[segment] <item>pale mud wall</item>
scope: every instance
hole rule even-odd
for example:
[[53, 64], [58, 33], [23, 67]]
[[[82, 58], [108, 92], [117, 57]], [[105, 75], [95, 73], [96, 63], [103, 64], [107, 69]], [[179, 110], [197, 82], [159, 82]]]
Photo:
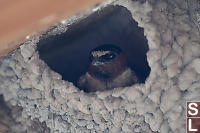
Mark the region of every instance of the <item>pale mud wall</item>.
[[[153, 132], [170, 133], [181, 133], [185, 132], [185, 100], [200, 100], [200, 37], [198, 29], [198, 23], [199, 15], [197, 10], [193, 11], [189, 10], [187, 2], [178, 0], [168, 1], [158, 1], [140, 2], [128, 0], [120, 0], [110, 4], [123, 6], [130, 10], [134, 19], [138, 22], [139, 26], [144, 28], [144, 33], [148, 40], [149, 50], [147, 54], [149, 66], [151, 67], [151, 73], [144, 84], [137, 84], [130, 87], [122, 88], [117, 88], [111, 91], [103, 92], [97, 92], [93, 95], [82, 92], [71, 83], [61, 80], [61, 76], [50, 69], [39, 57], [38, 51], [36, 51], [37, 45], [39, 38], [36, 38], [23, 44], [20, 48], [4, 57], [0, 61], [0, 93], [4, 95], [5, 100], [13, 105], [17, 105], [23, 107], [22, 116], [18, 116], [23, 120], [30, 116], [33, 119], [37, 118], [42, 122], [46, 122], [47, 127], [51, 128], [51, 132], [103, 132], [144, 132], [149, 133]], [[81, 14], [61, 24], [47, 32], [47, 35], [60, 34], [66, 31], [68, 23], [72, 23], [82, 17], [86, 17], [90, 11], [86, 11], [85, 14]], [[92, 10], [99, 10], [111, 2], [110, 0]]]
[[32, 120], [28, 117], [29, 118], [22, 118], [21, 115], [22, 111], [22, 107], [16, 106], [14, 106], [10, 104], [5, 102], [2, 95], [0, 97], [0, 133], [25, 133], [26, 131], [30, 133], [49, 133], [50, 131], [50, 129], [46, 127], [46, 123], [44, 122], [41, 123], [37, 118], [36, 118]]

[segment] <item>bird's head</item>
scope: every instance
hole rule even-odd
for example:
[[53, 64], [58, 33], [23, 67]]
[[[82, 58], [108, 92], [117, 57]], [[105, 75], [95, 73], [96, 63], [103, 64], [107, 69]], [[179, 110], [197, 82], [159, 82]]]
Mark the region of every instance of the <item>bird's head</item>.
[[124, 54], [120, 48], [116, 46], [108, 44], [104, 45], [102, 45], [94, 49], [90, 52], [90, 61], [89, 72], [93, 77], [104, 80], [108, 80], [114, 78], [123, 72], [127, 67], [127, 63], [126, 58]]

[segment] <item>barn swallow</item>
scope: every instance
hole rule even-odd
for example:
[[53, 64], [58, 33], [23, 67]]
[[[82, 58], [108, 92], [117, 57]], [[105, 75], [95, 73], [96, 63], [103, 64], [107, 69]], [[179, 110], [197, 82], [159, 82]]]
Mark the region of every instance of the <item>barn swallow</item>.
[[129, 86], [131, 85], [139, 82], [139, 80], [134, 71], [132, 71], [128, 65], [126, 57], [122, 50], [118, 47], [110, 44], [107, 44], [99, 46], [91, 51], [89, 55], [89, 63], [88, 70], [85, 74], [85, 75], [81, 76], [78, 82], [78, 86], [87, 92], [91, 92], [100, 91], [110, 90], [117, 87], [122, 87]]

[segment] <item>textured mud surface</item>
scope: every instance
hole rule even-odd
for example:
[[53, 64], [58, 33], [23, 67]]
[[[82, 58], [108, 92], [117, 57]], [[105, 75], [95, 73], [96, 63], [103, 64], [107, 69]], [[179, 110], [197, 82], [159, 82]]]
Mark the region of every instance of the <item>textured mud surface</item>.
[[[151, 70], [150, 74], [144, 84], [137, 84], [130, 87], [122, 88], [115, 88], [114, 90], [105, 92], [97, 92], [94, 94], [87, 94], [81, 91], [70, 82], [63, 81], [61, 76], [50, 69], [45, 62], [40, 59], [37, 49], [37, 45], [39, 41], [39, 37], [25, 43], [21, 47], [0, 60], [0, 94], [3, 94], [5, 101], [13, 106], [19, 106], [23, 108], [21, 117], [21, 122], [30, 117], [32, 120], [37, 119], [41, 122], [45, 122], [52, 132], [136, 132], [149, 133], [153, 132], [170, 133], [181, 133], [185, 132], [185, 100], [200, 100], [200, 41], [199, 22], [198, 1], [194, 1], [197, 10], [193, 10], [191, 3], [183, 0], [165, 1], [144, 1], [120, 0], [114, 2], [108, 1], [92, 10], [100, 10], [109, 5], [120, 5], [127, 8], [132, 14], [133, 19], [138, 22], [139, 26], [144, 28], [144, 33], [148, 41], [149, 50], [147, 53], [147, 60]], [[63, 33], [68, 29], [67, 25], [85, 17], [91, 13], [88, 11], [64, 22], [49, 30], [42, 38]], [[26, 127], [26, 125], [21, 124], [21, 126]], [[16, 132], [21, 132], [16, 129]]]
[[17, 106], [13, 106], [7, 103], [7, 105], [5, 102], [2, 95], [0, 95], [0, 129], [0, 133], [5, 133], [18, 132], [23, 133], [27, 132], [34, 133], [48, 133], [51, 131], [47, 127], [45, 123], [46, 122], [39, 122], [37, 118], [36, 118], [32, 120], [31, 121], [30, 117], [24, 118], [22, 118], [22, 107]]

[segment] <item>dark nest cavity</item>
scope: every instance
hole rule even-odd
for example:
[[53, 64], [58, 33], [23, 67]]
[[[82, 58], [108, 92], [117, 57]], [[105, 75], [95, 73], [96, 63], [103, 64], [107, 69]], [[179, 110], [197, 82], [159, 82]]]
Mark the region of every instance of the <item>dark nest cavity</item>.
[[38, 49], [40, 58], [46, 62], [50, 68], [61, 75], [63, 79], [72, 82], [76, 85], [78, 80], [87, 70], [89, 59], [89, 52], [96, 47], [103, 44], [113, 44], [119, 46], [123, 50], [127, 57], [130, 66], [136, 73], [142, 82], [144, 83], [150, 72], [150, 68], [148, 65], [146, 54], [148, 50], [148, 43], [146, 38], [144, 35], [144, 29], [139, 27], [137, 22], [132, 18], [131, 12], [124, 7], [120, 6], [110, 6], [95, 12], [86, 18], [69, 26], [67, 31], [65, 33], [47, 37], [41, 38], [38, 45]]

